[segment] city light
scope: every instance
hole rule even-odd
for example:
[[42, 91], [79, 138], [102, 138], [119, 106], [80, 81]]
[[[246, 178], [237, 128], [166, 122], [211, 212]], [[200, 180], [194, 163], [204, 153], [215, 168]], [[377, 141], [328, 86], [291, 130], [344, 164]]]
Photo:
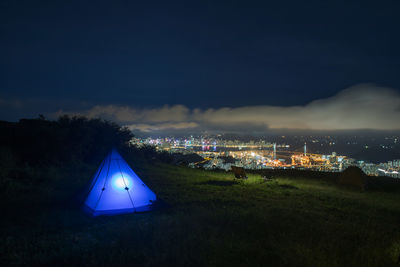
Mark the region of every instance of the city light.
[[[333, 151], [334, 147], [338, 145], [338, 141], [332, 136], [323, 136], [319, 137], [313, 136], [299, 136], [298, 139], [308, 138], [306, 143], [297, 142], [297, 146], [289, 142], [290, 137], [286, 136], [280, 136], [282, 143], [263, 140], [264, 139], [243, 141], [239, 140], [224, 139], [219, 136], [197, 136], [199, 137], [190, 136], [190, 138], [178, 138], [174, 137], [168, 138], [134, 138], [131, 142], [135, 146], [150, 145], [159, 151], [165, 151], [170, 153], [193, 154], [199, 155], [202, 159], [196, 162], [189, 163], [189, 166], [194, 168], [215, 169], [223, 169], [227, 171], [233, 166], [243, 167], [247, 169], [306, 169], [318, 171], [335, 172], [340, 172], [350, 166], [358, 166], [368, 175], [375, 175], [373, 176], [385, 175], [400, 179], [400, 160], [394, 160], [378, 164], [355, 159], [344, 155], [340, 155]], [[390, 143], [383, 145], [378, 145], [383, 149], [391, 149], [390, 142], [396, 144], [399, 137], [387, 137], [385, 140]], [[331, 150], [330, 153], [315, 153], [308, 147], [307, 142], [315, 147], [321, 147], [323, 151]], [[349, 146], [358, 145], [359, 141], [351, 139], [341, 142]], [[360, 144], [360, 145], [366, 149], [370, 147], [368, 144]]]

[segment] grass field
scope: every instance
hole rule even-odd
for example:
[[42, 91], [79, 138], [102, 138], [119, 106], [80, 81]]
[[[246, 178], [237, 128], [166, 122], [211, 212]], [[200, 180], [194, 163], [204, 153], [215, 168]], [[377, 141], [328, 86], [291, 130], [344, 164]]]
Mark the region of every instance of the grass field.
[[77, 194], [89, 181], [95, 169], [91, 167], [56, 169], [51, 169], [36, 175], [43, 178], [39, 183], [24, 179], [7, 187], [1, 195], [0, 246], [2, 265], [84, 265], [177, 266], [207, 265], [211, 266], [398, 266], [400, 262], [400, 193], [364, 192], [338, 187], [322, 180], [279, 177], [272, 181], [264, 182], [259, 175], [250, 175], [248, 180], [238, 181], [229, 173], [205, 171], [165, 165], [143, 167], [131, 166], [165, 204], [161, 209], [146, 213], [92, 218], [81, 212], [77, 200]]

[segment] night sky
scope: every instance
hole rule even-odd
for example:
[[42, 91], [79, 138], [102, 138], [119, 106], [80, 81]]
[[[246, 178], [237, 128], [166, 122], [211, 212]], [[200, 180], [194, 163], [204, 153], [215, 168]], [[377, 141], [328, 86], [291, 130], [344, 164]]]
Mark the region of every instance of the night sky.
[[[281, 1], [199, 2], [187, 1], [179, 3], [139, 1], [77, 1], [14, 1], [1, 1], [0, 12], [0, 112], [0, 119], [15, 120], [21, 117], [34, 117], [41, 113], [49, 116], [69, 112], [95, 116], [101, 115], [129, 125], [145, 126], [182, 129], [221, 123], [214, 120], [221, 113], [211, 115], [208, 111], [215, 112], [225, 111], [224, 115], [242, 114], [243, 108], [253, 110], [248, 115], [252, 117], [262, 111], [265, 116], [277, 113], [289, 120], [285, 125], [273, 124], [275, 119], [251, 122], [257, 127], [276, 128], [335, 129], [343, 117], [334, 118], [329, 127], [302, 122], [296, 125], [297, 118], [289, 118], [293, 108], [307, 108], [307, 114], [314, 112], [315, 100], [320, 110], [325, 106], [325, 101], [331, 103], [341, 99], [346, 103], [358, 94], [365, 96], [363, 108], [354, 111], [361, 117], [364, 107], [376, 102], [375, 97], [383, 95], [379, 101], [392, 101], [390, 110], [384, 105], [378, 106], [375, 111], [382, 114], [369, 122], [367, 117], [357, 128], [373, 128], [384, 117], [396, 118], [400, 108], [400, 21], [398, 1]], [[376, 129], [400, 129], [400, 122], [388, 122]], [[249, 121], [245, 117], [231, 122], [227, 127]], [[333, 106], [329, 114], [335, 113], [335, 107], [340, 108], [343, 101]], [[353, 117], [346, 125], [352, 126], [359, 117]], [[160, 112], [171, 116], [159, 118]]]

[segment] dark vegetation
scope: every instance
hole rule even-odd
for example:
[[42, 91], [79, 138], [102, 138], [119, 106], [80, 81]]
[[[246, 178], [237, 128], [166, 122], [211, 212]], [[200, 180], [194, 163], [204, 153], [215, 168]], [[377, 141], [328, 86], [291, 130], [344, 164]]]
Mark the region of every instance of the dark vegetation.
[[273, 169], [250, 171], [250, 172], [259, 174], [267, 178], [282, 177], [282, 176], [294, 178], [302, 178], [318, 180], [335, 185], [340, 185], [344, 187], [348, 187], [364, 191], [375, 191], [396, 192], [400, 193], [400, 179], [395, 179], [388, 177], [378, 177], [365, 175], [360, 168], [351, 166], [342, 173], [332, 172], [318, 172], [309, 170], [289, 169], [284, 170], [282, 169]]
[[189, 154], [175, 153], [171, 161], [171, 163], [175, 164], [176, 165], [187, 165], [192, 162], [198, 162], [204, 160], [202, 157], [197, 154], [193, 153]]
[[50, 121], [41, 116], [37, 119], [22, 119], [17, 123], [12, 122], [0, 121], [0, 189], [4, 191], [9, 186], [16, 186], [15, 183], [40, 183], [49, 174], [45, 172], [55, 172], [60, 168], [70, 168], [78, 171], [84, 168], [89, 168], [95, 166], [101, 162], [107, 153], [114, 147], [132, 159], [138, 162], [145, 162], [151, 160], [169, 162], [173, 160], [167, 153], [156, 153], [152, 147], [144, 147], [140, 149], [130, 146], [129, 142], [133, 136], [130, 130], [111, 122], [99, 119], [88, 119], [84, 117], [75, 117], [63, 116], [55, 121]]
[[109, 152], [112, 147], [115, 147], [124, 153], [131, 153], [130, 156], [145, 157], [152, 157], [156, 156], [167, 161], [167, 156], [157, 153], [150, 147], [146, 147], [133, 153], [131, 151], [135, 149], [129, 146], [129, 142], [133, 136], [130, 130], [111, 122], [99, 119], [88, 119], [84, 117], [70, 117], [65, 115], [61, 117], [56, 121], [50, 121], [40, 117], [37, 119], [21, 119], [18, 123], [0, 121], [0, 147], [8, 153], [14, 159], [16, 164], [27, 164], [31, 166], [43, 166], [64, 164], [67, 162], [81, 162], [90, 164], [97, 163], [102, 160], [105, 154]]
[[[85, 265], [106, 266], [269, 266], [398, 266], [400, 262], [400, 194], [393, 179], [379, 177], [379, 184], [391, 185], [366, 190], [336, 185], [337, 174], [297, 171], [247, 172], [248, 180], [235, 179], [232, 173], [194, 169], [167, 164], [175, 161], [169, 155], [157, 153], [149, 147], [138, 149], [129, 146], [130, 132], [110, 122], [80, 118], [63, 117], [56, 121], [47, 121], [42, 118], [34, 120], [22, 120], [17, 123], [1, 122], [0, 167], [0, 265], [47, 266]], [[150, 188], [167, 204], [164, 208], [147, 213], [91, 218], [81, 211], [80, 192], [86, 187], [99, 164], [112, 146], [116, 146], [131, 166]], [[260, 177], [264, 175], [274, 179], [266, 181]]]

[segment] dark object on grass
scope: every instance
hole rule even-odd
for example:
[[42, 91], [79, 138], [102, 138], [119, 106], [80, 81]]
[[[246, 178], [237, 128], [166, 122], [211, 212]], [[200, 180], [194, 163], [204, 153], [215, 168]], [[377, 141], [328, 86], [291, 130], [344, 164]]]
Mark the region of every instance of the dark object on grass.
[[248, 178], [243, 167], [241, 167], [231, 166], [233, 172], [236, 178], [241, 179], [239, 178], [243, 179], [247, 179]]
[[358, 167], [354, 166], [350, 166], [339, 175], [337, 181], [338, 184], [352, 187], [364, 190], [367, 188], [367, 177], [365, 173]]
[[287, 184], [282, 184], [280, 185], [279, 186], [279, 187], [287, 189], [297, 189], [299, 188], [293, 185]]
[[275, 176], [269, 175], [261, 175], [261, 178], [265, 181], [272, 181], [274, 177]]

